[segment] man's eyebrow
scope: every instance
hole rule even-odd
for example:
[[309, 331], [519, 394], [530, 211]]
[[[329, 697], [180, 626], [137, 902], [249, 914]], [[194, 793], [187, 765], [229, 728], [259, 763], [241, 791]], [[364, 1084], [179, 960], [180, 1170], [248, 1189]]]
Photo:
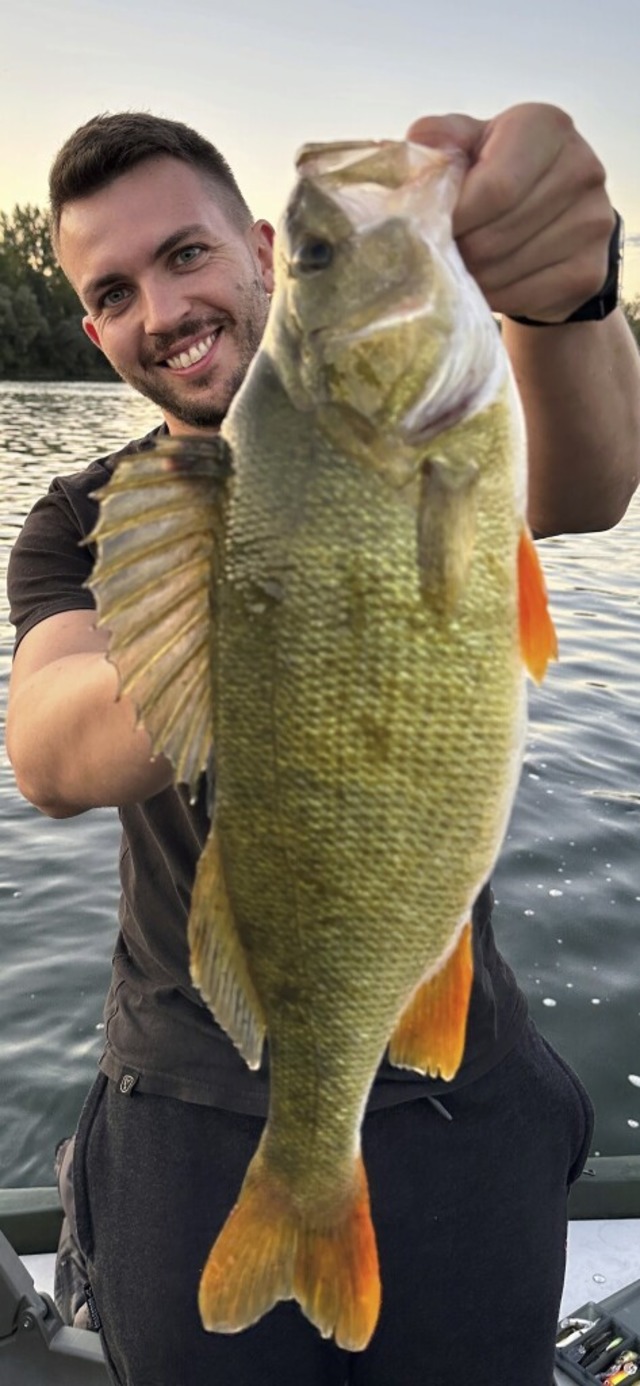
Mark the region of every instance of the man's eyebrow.
[[[179, 244], [185, 240], [198, 236], [206, 236], [210, 237], [211, 233], [204, 225], [197, 223], [187, 225], [178, 229], [165, 238], [154, 250], [151, 258], [154, 263], [169, 253]], [[92, 280], [84, 288], [84, 297], [88, 300], [94, 298], [103, 290], [128, 278], [126, 272], [113, 270]]]
[[182, 240], [205, 236], [210, 238], [211, 234], [210, 230], [201, 224], [195, 223], [183, 227], [174, 232], [163, 241], [159, 245], [154, 252], [152, 258], [154, 262], [161, 258], [175, 248]]

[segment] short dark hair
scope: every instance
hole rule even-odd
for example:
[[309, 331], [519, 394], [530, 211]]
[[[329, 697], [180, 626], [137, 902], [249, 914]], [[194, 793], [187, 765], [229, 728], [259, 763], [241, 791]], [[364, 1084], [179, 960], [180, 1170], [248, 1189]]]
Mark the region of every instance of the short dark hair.
[[49, 175], [50, 214], [53, 242], [57, 244], [61, 215], [66, 204], [100, 190], [140, 163], [161, 156], [170, 156], [192, 166], [210, 180], [221, 197], [223, 208], [230, 220], [245, 231], [252, 222], [252, 215], [230, 167], [220, 152], [207, 140], [186, 124], [143, 112], [100, 113], [76, 130], [67, 140], [56, 156]]

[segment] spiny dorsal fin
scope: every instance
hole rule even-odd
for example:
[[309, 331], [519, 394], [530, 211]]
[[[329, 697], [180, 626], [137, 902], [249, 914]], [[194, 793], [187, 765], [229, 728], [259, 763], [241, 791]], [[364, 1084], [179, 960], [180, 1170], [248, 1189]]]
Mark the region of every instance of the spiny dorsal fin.
[[176, 780], [188, 784], [193, 795], [200, 775], [206, 768], [212, 743], [212, 687], [211, 656], [216, 587], [222, 563], [226, 486], [231, 473], [231, 451], [219, 434], [206, 438], [162, 439], [153, 450], [124, 456], [108, 485], [96, 494], [101, 504], [98, 522], [88, 541], [97, 544], [97, 559], [89, 584], [98, 605], [98, 623], [110, 630], [109, 657], [118, 670], [121, 692], [130, 695], [150, 736], [154, 753], [167, 755], [174, 767]]

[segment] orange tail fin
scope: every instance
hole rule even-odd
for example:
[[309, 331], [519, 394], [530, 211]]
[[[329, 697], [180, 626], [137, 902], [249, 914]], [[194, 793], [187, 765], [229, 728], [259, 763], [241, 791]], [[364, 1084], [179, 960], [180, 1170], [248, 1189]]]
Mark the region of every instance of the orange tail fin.
[[454, 951], [442, 969], [418, 988], [396, 1027], [389, 1046], [389, 1057], [392, 1064], [417, 1070], [435, 1077], [440, 1075], [447, 1080], [452, 1079], [461, 1063], [464, 1050], [468, 1009], [473, 973], [471, 924], [465, 924]]
[[229, 1333], [240, 1331], [258, 1320], [280, 1300], [294, 1298], [324, 1338], [334, 1335], [338, 1345], [353, 1352], [365, 1348], [376, 1326], [380, 1303], [380, 1286], [376, 1242], [370, 1215], [367, 1180], [361, 1157], [355, 1166], [353, 1194], [347, 1206], [341, 1200], [335, 1222], [330, 1222], [323, 1211], [322, 1226], [314, 1225], [313, 1211], [297, 1205], [281, 1180], [273, 1175], [259, 1149], [250, 1165], [239, 1197], [210, 1254], [200, 1281], [199, 1308], [205, 1330]]
[[525, 527], [522, 531], [519, 543], [518, 559], [519, 608], [520, 641], [523, 659], [535, 682], [541, 682], [550, 659], [556, 659], [558, 655], [557, 639], [554, 625], [548, 610], [546, 584], [534, 543], [529, 530]]

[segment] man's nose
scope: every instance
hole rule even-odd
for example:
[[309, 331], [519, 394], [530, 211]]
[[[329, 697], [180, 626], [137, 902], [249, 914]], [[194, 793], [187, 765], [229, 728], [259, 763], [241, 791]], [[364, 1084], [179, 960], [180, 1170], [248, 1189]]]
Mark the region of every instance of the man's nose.
[[145, 284], [142, 290], [142, 301], [143, 323], [146, 334], [150, 336], [171, 333], [188, 312], [188, 305], [178, 283], [159, 278]]

